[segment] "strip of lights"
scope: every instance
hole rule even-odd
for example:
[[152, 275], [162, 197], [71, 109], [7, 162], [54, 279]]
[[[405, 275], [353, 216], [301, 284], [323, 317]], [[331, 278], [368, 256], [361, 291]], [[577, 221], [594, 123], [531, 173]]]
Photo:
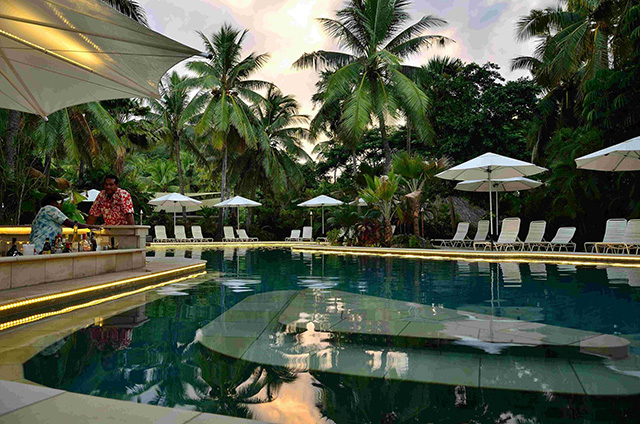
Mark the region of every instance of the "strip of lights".
[[[223, 247], [228, 248], [249, 246], [254, 247], [289, 247], [300, 246], [301, 242], [272, 241], [274, 242], [199, 242], [177, 243], [169, 243], [153, 242], [148, 245], [152, 249], [165, 247], [168, 248], [185, 248], [189, 250], [193, 247]], [[314, 242], [308, 242], [309, 245], [318, 245]]]
[[193, 271], [205, 268], [207, 264], [201, 263], [203, 264], [198, 264], [152, 274], [140, 277], [134, 277], [117, 281], [84, 288], [60, 293], [37, 297], [21, 301], [11, 303], [0, 306], [0, 312], [15, 308], [18, 308], [27, 305], [33, 305], [38, 303], [63, 298], [80, 294], [97, 291], [130, 283], [156, 279], [163, 276], [190, 271]]
[[346, 256], [367, 256], [405, 258], [427, 260], [456, 260], [472, 262], [501, 262], [554, 264], [567, 265], [598, 266], [603, 265], [617, 267], [640, 268], [640, 257], [621, 257], [586, 254], [574, 257], [564, 254], [549, 252], [548, 256], [540, 254], [536, 255], [498, 252], [471, 252], [464, 254], [453, 252], [446, 254], [427, 252], [421, 254], [411, 253], [374, 250], [369, 251], [357, 250], [335, 249], [324, 247], [292, 247], [293, 252], [339, 255]]
[[82, 309], [98, 305], [102, 303], [118, 299], [168, 285], [195, 278], [207, 274], [204, 270], [203, 272], [197, 273], [145, 287], [140, 288], [135, 290], [121, 293], [104, 298], [98, 299], [81, 304], [67, 307], [59, 310], [37, 314], [16, 320], [0, 324], [0, 331], [20, 325], [37, 321], [42, 319], [67, 313], [80, 309]]

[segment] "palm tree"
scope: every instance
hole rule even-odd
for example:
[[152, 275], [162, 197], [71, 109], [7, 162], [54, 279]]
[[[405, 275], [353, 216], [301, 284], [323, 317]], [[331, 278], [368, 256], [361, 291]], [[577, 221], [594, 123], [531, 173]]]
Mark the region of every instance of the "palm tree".
[[252, 53], [242, 58], [242, 46], [248, 31], [239, 31], [226, 24], [209, 38], [202, 33], [200, 35], [205, 45], [206, 51], [212, 58], [208, 61], [195, 61], [187, 64], [188, 69], [197, 75], [184, 82], [186, 86], [199, 88], [203, 93], [208, 95], [208, 103], [196, 127], [196, 134], [200, 136], [209, 136], [217, 149], [222, 150], [221, 181], [221, 200], [225, 200], [227, 195], [227, 176], [229, 144], [234, 143], [242, 145], [255, 146], [260, 136], [259, 126], [250, 104], [258, 102], [262, 99], [254, 90], [268, 87], [269, 83], [256, 80], [250, 80], [249, 77], [266, 63], [269, 55]]
[[391, 171], [388, 176], [376, 177], [372, 177], [365, 175], [367, 186], [361, 191], [360, 196], [364, 201], [378, 209], [384, 220], [385, 228], [385, 234], [384, 238], [387, 243], [391, 240], [393, 233], [391, 221], [396, 211], [396, 207], [397, 203], [395, 197], [400, 181], [400, 177]]
[[430, 106], [429, 99], [406, 74], [413, 68], [402, 65], [401, 61], [435, 44], [444, 45], [449, 39], [439, 35], [421, 35], [426, 29], [447, 24], [444, 20], [430, 15], [422, 17], [418, 22], [403, 28], [410, 18], [407, 10], [410, 0], [350, 0], [345, 7], [337, 12], [337, 19], [320, 18], [325, 29], [347, 52], [318, 51], [304, 54], [294, 63], [294, 67], [302, 69], [312, 67], [319, 71], [326, 70], [333, 71], [327, 77], [326, 92], [322, 99], [332, 110], [339, 104], [340, 114], [340, 131], [344, 140], [358, 141], [368, 126], [377, 120], [385, 153], [385, 171], [391, 170], [391, 151], [387, 137], [387, 123], [396, 116], [400, 108], [409, 117], [421, 137], [426, 138], [430, 132], [425, 113]]
[[393, 164], [393, 171], [402, 178], [402, 182], [405, 188], [406, 193], [404, 197], [408, 200], [410, 204], [413, 223], [413, 230], [415, 235], [420, 236], [419, 216], [421, 201], [425, 182], [424, 178], [427, 171], [427, 165], [421, 156], [415, 155], [411, 155], [407, 152], [402, 152], [394, 157]]
[[[189, 145], [194, 150], [198, 150], [193, 144], [193, 130], [191, 125], [202, 110], [207, 100], [207, 95], [199, 94], [192, 98], [185, 83], [188, 77], [183, 77], [174, 72], [162, 79], [160, 86], [160, 99], [150, 101], [152, 112], [150, 118], [155, 123], [157, 135], [168, 147], [175, 161], [180, 193], [185, 195], [185, 179], [182, 167], [181, 152], [181, 145]], [[183, 217], [185, 217], [185, 210], [183, 206]]]
[[534, 125], [530, 138], [530, 143], [533, 148], [532, 159], [536, 159], [545, 148], [555, 130], [566, 126], [573, 127], [579, 123], [578, 107], [583, 99], [586, 83], [594, 78], [599, 71], [611, 68], [634, 53], [629, 37], [629, 32], [624, 30], [628, 17], [628, 12], [633, 2], [626, 0], [598, 0], [592, 1], [572, 0], [561, 6], [539, 10], [532, 10], [529, 15], [522, 17], [518, 24], [518, 38], [522, 41], [535, 40], [537, 45], [533, 55], [516, 57], [512, 62], [512, 69], [523, 69], [531, 71], [535, 80], [546, 92], [540, 103], [541, 115]]
[[253, 109], [263, 135], [255, 146], [247, 149], [236, 158], [230, 169], [230, 175], [235, 186], [238, 191], [252, 195], [257, 188], [261, 188], [263, 192], [276, 194], [280, 192], [294, 190], [302, 185], [304, 178], [297, 160], [312, 160], [302, 147], [302, 140], [308, 137], [309, 132], [306, 128], [299, 126], [308, 123], [308, 116], [299, 114], [299, 105], [293, 96], [285, 95], [275, 86], [270, 86], [264, 97]]
[[142, 6], [140, 6], [138, 2], [134, 0], [102, 0], [106, 3], [115, 9], [119, 12], [144, 25], [148, 26], [147, 18], [146, 17], [146, 13]]

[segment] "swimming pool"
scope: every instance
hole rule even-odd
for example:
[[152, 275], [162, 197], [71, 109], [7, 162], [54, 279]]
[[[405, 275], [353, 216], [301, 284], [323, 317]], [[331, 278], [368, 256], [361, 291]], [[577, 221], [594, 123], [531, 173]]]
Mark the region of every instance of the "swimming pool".
[[[206, 258], [212, 277], [200, 284], [179, 284], [158, 289], [163, 298], [99, 322], [51, 345], [25, 364], [25, 377], [40, 384], [86, 394], [278, 422], [398, 423], [403, 422], [617, 422], [639, 418], [640, 370], [637, 341], [640, 337], [640, 280], [637, 269], [581, 267], [566, 265], [443, 261], [311, 254], [282, 249], [178, 251], [160, 249], [150, 254]], [[619, 361], [584, 353], [583, 349], [564, 349], [597, 333], [615, 335], [630, 341], [629, 355]], [[495, 343], [497, 336], [517, 334], [532, 342], [524, 348], [511, 340]], [[534, 339], [543, 333], [545, 340], [570, 340], [551, 347]], [[459, 329], [479, 328], [476, 333], [467, 335]], [[406, 332], [411, 324], [420, 331]], [[428, 321], [408, 322], [428, 316]], [[452, 328], [457, 338], [450, 338]]]

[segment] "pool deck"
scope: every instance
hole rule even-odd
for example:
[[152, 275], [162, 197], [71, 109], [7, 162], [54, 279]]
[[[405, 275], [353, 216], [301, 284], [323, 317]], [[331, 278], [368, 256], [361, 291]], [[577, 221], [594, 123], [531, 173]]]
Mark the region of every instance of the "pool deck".
[[292, 250], [302, 252], [342, 255], [382, 256], [432, 260], [452, 260], [492, 262], [537, 263], [547, 263], [596, 266], [640, 267], [640, 255], [607, 254], [601, 253], [569, 252], [525, 251], [502, 251], [454, 249], [421, 249], [399, 248], [385, 248], [321, 245], [317, 244], [301, 245], [292, 246]]
[[217, 242], [165, 242], [161, 243], [155, 242], [149, 243], [148, 247], [152, 248], [152, 249], [164, 247], [170, 249], [175, 249], [177, 248], [189, 250], [200, 247], [219, 248], [235, 248], [239, 247], [248, 248], [278, 248], [300, 246], [314, 246], [325, 245], [328, 243], [322, 242], [277, 241], [229, 242]]

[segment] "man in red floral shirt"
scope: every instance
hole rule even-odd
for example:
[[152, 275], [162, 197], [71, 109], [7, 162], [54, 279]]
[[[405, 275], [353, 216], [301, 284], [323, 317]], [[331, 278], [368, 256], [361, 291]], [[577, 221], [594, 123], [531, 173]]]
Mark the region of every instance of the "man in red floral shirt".
[[126, 190], [119, 188], [119, 179], [116, 175], [110, 174], [104, 178], [103, 186], [104, 190], [97, 196], [89, 213], [89, 216], [86, 221], [88, 225], [93, 225], [99, 216], [103, 217], [105, 225], [135, 225], [133, 214], [134, 212], [131, 196]]

